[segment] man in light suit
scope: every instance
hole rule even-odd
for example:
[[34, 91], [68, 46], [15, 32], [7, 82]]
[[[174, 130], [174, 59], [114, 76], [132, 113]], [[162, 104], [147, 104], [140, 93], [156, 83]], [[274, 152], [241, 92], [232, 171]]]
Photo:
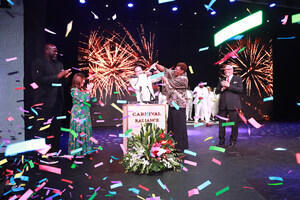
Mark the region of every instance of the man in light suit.
[[[215, 93], [220, 94], [219, 107], [219, 116], [227, 118], [227, 115], [229, 115], [229, 121], [235, 123], [233, 124], [228, 148], [232, 148], [235, 144], [237, 140], [238, 134], [238, 114], [235, 108], [239, 110], [242, 109], [240, 98], [240, 95], [243, 91], [243, 85], [242, 80], [239, 76], [233, 75], [233, 65], [226, 65], [224, 69], [224, 73], [226, 77], [220, 80]], [[220, 118], [219, 125], [219, 142], [216, 146], [225, 147], [225, 126], [221, 126], [225, 121]]]

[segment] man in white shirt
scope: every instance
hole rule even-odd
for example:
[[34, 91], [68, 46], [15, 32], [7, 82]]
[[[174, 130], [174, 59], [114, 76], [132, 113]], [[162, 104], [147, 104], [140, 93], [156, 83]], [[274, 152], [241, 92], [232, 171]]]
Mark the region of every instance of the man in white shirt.
[[135, 91], [137, 99], [137, 102], [142, 103], [150, 103], [150, 102], [155, 100], [155, 98], [151, 80], [150, 77], [151, 73], [149, 72], [144, 73], [142, 70], [143, 69], [139, 66], [136, 66], [134, 70], [136, 75], [133, 79], [132, 77], [130, 81], [131, 86]]
[[193, 92], [190, 88], [190, 86], [187, 91], [187, 99], [186, 114], [186, 121], [190, 120], [188, 119], [192, 120], [192, 116], [193, 102]]
[[209, 124], [209, 120], [207, 104], [207, 99], [209, 94], [207, 88], [204, 87], [207, 83], [200, 82], [197, 87], [196, 86], [193, 92], [194, 96], [194, 100], [193, 102], [195, 106], [195, 118], [194, 116], [195, 123], [198, 123], [199, 119], [203, 120], [205, 119], [206, 126], [211, 126], [211, 124]]

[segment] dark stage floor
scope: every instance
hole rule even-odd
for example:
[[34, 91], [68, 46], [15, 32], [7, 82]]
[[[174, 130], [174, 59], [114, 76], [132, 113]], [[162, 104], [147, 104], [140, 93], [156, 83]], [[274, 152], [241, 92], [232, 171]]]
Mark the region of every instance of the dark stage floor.
[[[245, 125], [240, 124], [238, 144], [224, 153], [209, 150], [209, 147], [218, 141], [218, 124], [211, 127], [198, 127], [188, 126], [190, 151], [197, 152], [197, 157], [186, 154], [185, 159], [196, 162], [198, 166], [184, 165], [189, 171], [176, 172], [168, 171], [153, 175], [141, 175], [130, 173], [124, 173], [124, 167], [118, 163], [122, 157], [122, 151], [120, 147], [121, 139], [113, 136], [122, 132], [121, 127], [105, 127], [92, 129], [94, 136], [104, 149], [98, 153], [92, 154], [92, 160], [86, 158], [82, 160], [83, 164], [78, 164], [75, 169], [71, 168], [73, 162], [61, 157], [59, 164], [51, 165], [62, 169], [61, 175], [38, 170], [38, 165], [22, 174], [29, 177], [29, 181], [14, 179], [18, 183], [24, 183], [24, 190], [17, 192], [12, 191], [0, 199], [4, 199], [15, 194], [22, 194], [30, 188], [34, 190], [42, 179], [47, 178], [48, 182], [43, 188], [33, 195], [33, 199], [46, 199], [56, 194], [53, 188], [63, 192], [61, 196], [54, 197], [53, 199], [92, 199], [95, 195], [95, 199], [143, 199], [150, 198], [153, 194], [161, 199], [181, 200], [186, 199], [200, 199], [209, 200], [213, 199], [232, 200], [238, 199], [249, 200], [258, 200], [262, 199], [279, 200], [300, 199], [300, 167], [297, 163], [295, 153], [300, 153], [300, 123], [279, 123], [269, 122], [259, 129], [249, 128]], [[201, 190], [198, 194], [188, 197], [188, 192], [209, 180], [211, 184]], [[10, 162], [2, 166], [9, 169], [15, 169], [16, 163], [21, 159], [18, 155], [18, 159], [10, 158]], [[2, 195], [11, 190], [11, 186], [5, 185], [6, 180], [1, 180], [0, 185]], [[68, 135], [64, 134], [61, 140], [61, 148], [66, 154]], [[121, 180], [123, 186], [112, 189], [109, 187]], [[168, 190], [164, 190], [158, 183], [158, 179], [167, 186]], [[216, 193], [229, 186], [229, 190], [217, 196]], [[135, 188], [140, 191], [138, 195], [128, 189]], [[270, 180], [269, 177], [280, 177], [284, 180]], [[213, 157], [220, 161], [221, 166], [212, 161]], [[95, 168], [94, 165], [103, 162], [101, 166]], [[282, 151], [273, 150], [277, 148], [286, 148]], [[146, 187], [149, 191], [142, 189], [139, 185]], [[71, 180], [71, 184], [61, 179]], [[214, 138], [203, 141], [212, 136]], [[35, 157], [30, 158], [36, 161]]]

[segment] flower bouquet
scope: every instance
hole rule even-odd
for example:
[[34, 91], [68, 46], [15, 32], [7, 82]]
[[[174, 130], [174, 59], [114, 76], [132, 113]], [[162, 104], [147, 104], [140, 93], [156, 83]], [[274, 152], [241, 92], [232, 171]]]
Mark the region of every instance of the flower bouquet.
[[125, 154], [121, 162], [124, 166], [126, 168], [126, 172], [138, 172], [142, 174], [148, 174], [154, 172], [158, 172], [162, 171], [166, 169], [172, 169], [180, 172], [181, 165], [180, 160], [175, 157], [181, 155], [180, 153], [176, 153], [175, 142], [169, 133], [165, 133], [165, 130], [158, 127], [154, 124], [150, 123], [147, 123], [142, 125], [140, 132], [128, 138], [128, 149], [127, 154]]

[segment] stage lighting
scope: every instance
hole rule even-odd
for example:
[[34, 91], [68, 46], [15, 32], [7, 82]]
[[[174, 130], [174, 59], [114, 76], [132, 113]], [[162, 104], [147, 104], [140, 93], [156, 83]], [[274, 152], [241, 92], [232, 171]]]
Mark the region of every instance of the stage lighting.
[[84, 0], [80, 0], [78, 1], [82, 4], [86, 3], [86, 1]]
[[211, 15], [215, 15], [216, 13], [217, 12], [213, 10], [211, 13]]
[[128, 7], [131, 8], [135, 5], [134, 4], [130, 2], [129, 4], [128, 2]]
[[231, 3], [236, 1], [234, 0], [229, 0]]
[[178, 7], [174, 6], [172, 9], [173, 12], [174, 10], [174, 12], [178, 10]]
[[276, 2], [275, 4], [274, 2], [270, 4], [269, 7], [271, 7], [271, 8], [276, 6]]
[[261, 11], [259, 11], [234, 23], [224, 28], [218, 32], [214, 35], [214, 45], [215, 47], [232, 37], [236, 35], [240, 34], [246, 31], [262, 24], [263, 20], [263, 12]]

